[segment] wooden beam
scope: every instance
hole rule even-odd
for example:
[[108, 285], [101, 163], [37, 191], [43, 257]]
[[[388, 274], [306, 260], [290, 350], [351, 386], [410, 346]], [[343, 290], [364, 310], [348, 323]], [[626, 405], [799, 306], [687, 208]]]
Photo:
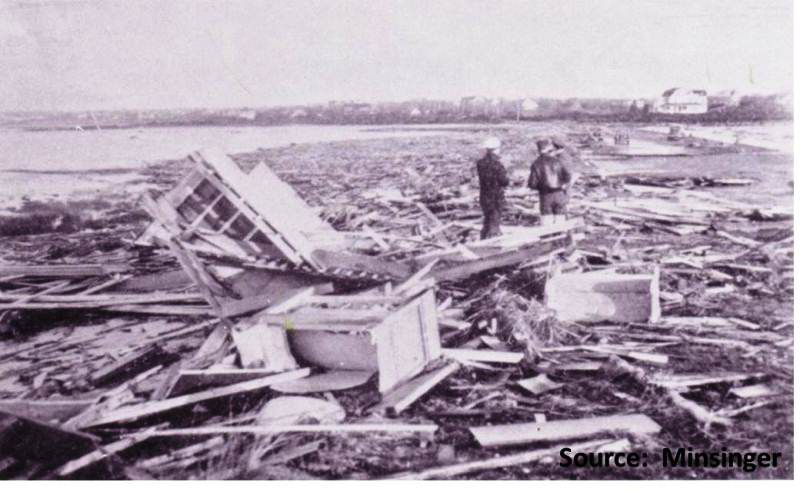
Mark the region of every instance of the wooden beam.
[[192, 394], [120, 408], [106, 414], [98, 420], [84, 427], [89, 428], [132, 422], [196, 404], [202, 402], [224, 398], [236, 395], [255, 392], [263, 390], [275, 383], [306, 377], [310, 372], [309, 368], [304, 368], [254, 380]]
[[469, 429], [481, 446], [486, 447], [518, 445], [537, 442], [548, 442], [588, 437], [602, 433], [612, 433], [625, 432], [637, 434], [651, 434], [658, 433], [661, 427], [649, 417], [643, 414], [632, 414], [553, 421], [541, 423], [525, 423], [480, 427], [474, 427]]
[[176, 429], [169, 429], [152, 432], [153, 436], [191, 436], [225, 434], [241, 434], [268, 435], [280, 433], [331, 433], [335, 434], [344, 433], [413, 433], [434, 434], [438, 429], [438, 425], [430, 424], [352, 423], [354, 424], [287, 425], [259, 426], [216, 426]]
[[96, 371], [89, 376], [89, 380], [92, 385], [97, 386], [105, 384], [124, 377], [128, 378], [144, 371], [159, 364], [166, 363], [166, 359], [175, 357], [164, 352], [159, 345], [152, 344], [143, 348], [139, 349]]
[[129, 267], [123, 264], [116, 265], [110, 264], [53, 264], [49, 265], [0, 265], [0, 276], [16, 276], [35, 277], [58, 278], [71, 278], [80, 277], [103, 276], [127, 271]]
[[379, 413], [385, 413], [390, 416], [396, 416], [411, 405], [441, 382], [459, 369], [460, 365], [456, 362], [452, 362], [425, 374], [420, 375], [396, 388], [384, 396], [382, 400], [372, 411]]
[[17, 415], [21, 415], [38, 420], [47, 422], [55, 420], [58, 421], [64, 421], [80, 413], [89, 407], [93, 402], [93, 400], [39, 400], [17, 399], [5, 399], [0, 401], [0, 412], [5, 412]]
[[457, 360], [514, 364], [521, 362], [524, 358], [524, 354], [519, 352], [507, 352], [488, 350], [456, 349], [442, 349], [442, 355]]

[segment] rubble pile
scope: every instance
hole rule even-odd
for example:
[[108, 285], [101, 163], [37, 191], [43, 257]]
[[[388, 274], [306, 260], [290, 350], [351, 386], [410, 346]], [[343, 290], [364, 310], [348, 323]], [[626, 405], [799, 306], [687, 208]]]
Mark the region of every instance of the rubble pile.
[[[576, 451], [643, 449], [717, 442], [757, 447], [768, 442], [790, 462], [792, 441], [767, 425], [739, 426], [768, 410], [771, 420], [791, 419], [793, 246], [789, 212], [775, 209], [757, 210], [714, 196], [702, 187], [748, 185], [735, 180], [664, 180], [642, 175], [601, 176], [586, 169], [573, 194], [569, 221], [542, 227], [535, 196], [510, 190], [502, 236], [481, 241], [476, 185], [464, 171], [464, 156], [440, 154], [363, 158], [342, 144], [330, 144], [325, 164], [289, 166], [278, 154], [268, 167], [257, 153], [233, 160], [218, 152], [196, 152], [160, 196], [143, 196], [142, 206], [154, 220], [147, 228], [118, 229], [119, 246], [58, 256], [40, 254], [45, 235], [10, 240], [0, 267], [0, 313], [4, 339], [0, 344], [0, 478], [382, 478], [529, 477], [590, 473], [537, 466], [555, 460], [564, 445]], [[104, 233], [75, 233], [67, 241], [93, 245]]]

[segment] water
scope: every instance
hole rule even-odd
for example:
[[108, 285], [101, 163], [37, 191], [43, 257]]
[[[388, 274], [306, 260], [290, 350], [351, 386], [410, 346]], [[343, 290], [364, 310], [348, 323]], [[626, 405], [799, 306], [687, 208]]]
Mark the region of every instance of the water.
[[362, 131], [368, 127], [292, 125], [271, 127], [168, 127], [89, 131], [0, 131], [0, 171], [59, 171], [117, 170], [138, 168], [148, 162], [181, 158], [200, 148], [217, 147], [228, 153], [235, 153], [302, 143], [336, 141], [356, 139], [382, 138], [413, 131], [413, 126], [390, 133]]
[[375, 139], [414, 134], [430, 135], [436, 132], [419, 133], [414, 126], [397, 127], [388, 132], [363, 131], [370, 127], [307, 125], [291, 125], [270, 127], [161, 127], [128, 129], [44, 131], [0, 130], [0, 201], [5, 209], [17, 207], [23, 199], [59, 199], [107, 193], [124, 185], [128, 193], [140, 192], [147, 187], [141, 184], [132, 185], [140, 176], [138, 171], [148, 163], [170, 159], [179, 159], [198, 149], [212, 147], [220, 148], [227, 153], [235, 153], [305, 143], [339, 141], [357, 139]]

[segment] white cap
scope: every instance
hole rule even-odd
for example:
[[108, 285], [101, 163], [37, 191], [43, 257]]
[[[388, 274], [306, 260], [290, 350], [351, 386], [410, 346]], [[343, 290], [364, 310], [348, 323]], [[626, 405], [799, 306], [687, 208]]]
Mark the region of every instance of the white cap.
[[500, 148], [501, 144], [500, 140], [496, 137], [489, 137], [483, 142], [483, 146], [482, 146], [484, 149], [495, 150]]

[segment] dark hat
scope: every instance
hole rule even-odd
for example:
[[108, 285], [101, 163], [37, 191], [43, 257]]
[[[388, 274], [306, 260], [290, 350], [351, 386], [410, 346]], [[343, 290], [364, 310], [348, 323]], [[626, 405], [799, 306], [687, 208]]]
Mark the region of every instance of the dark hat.
[[553, 141], [549, 138], [542, 138], [536, 141], [536, 143], [539, 153], [543, 153], [549, 149], [553, 146]]

